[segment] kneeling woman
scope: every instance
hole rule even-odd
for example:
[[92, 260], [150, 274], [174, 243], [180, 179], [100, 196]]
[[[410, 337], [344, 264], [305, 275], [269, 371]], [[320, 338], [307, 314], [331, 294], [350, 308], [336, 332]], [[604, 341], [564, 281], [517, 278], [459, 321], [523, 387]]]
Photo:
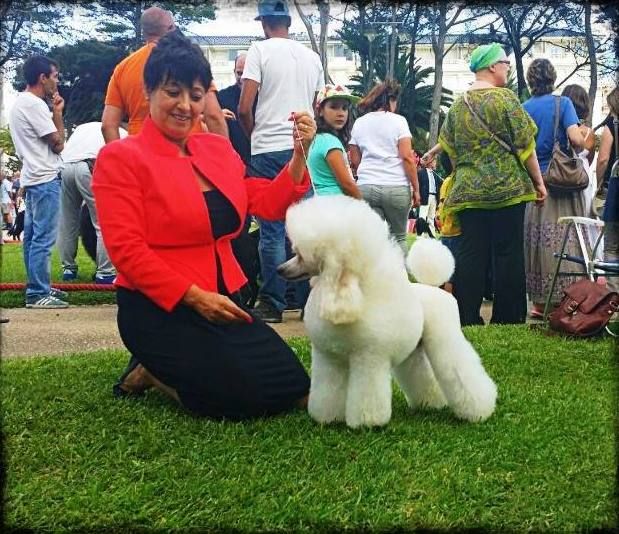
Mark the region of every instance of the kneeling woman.
[[247, 282], [232, 252], [230, 241], [239, 234], [248, 213], [272, 220], [283, 219], [288, 205], [300, 199], [310, 186], [301, 150], [307, 151], [315, 132], [315, 123], [307, 113], [295, 113], [294, 154], [288, 166], [273, 180], [245, 178], [245, 167], [227, 139], [211, 133], [189, 134], [199, 118], [212, 77], [210, 66], [199, 48], [177, 32], [162, 38], [145, 64], [144, 81], [151, 112], [139, 134], [104, 146], [97, 159], [93, 185], [104, 242], [117, 271], [118, 324], [121, 338], [132, 355], [130, 364], [114, 391], [117, 396], [137, 394], [152, 385], [170, 395], [193, 414], [235, 420], [275, 414], [303, 405], [309, 390], [309, 378], [293, 352], [273, 330], [241, 306], [237, 291]]

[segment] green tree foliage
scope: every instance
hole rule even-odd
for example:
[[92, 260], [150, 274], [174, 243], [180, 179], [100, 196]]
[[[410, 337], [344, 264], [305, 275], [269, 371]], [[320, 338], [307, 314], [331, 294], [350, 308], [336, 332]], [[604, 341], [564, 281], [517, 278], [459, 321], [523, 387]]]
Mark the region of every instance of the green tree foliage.
[[82, 123], [101, 120], [106, 90], [111, 75], [115, 67], [128, 53], [128, 49], [118, 46], [89, 39], [70, 45], [66, 45], [54, 48], [49, 51], [49, 55], [58, 61], [62, 79], [58, 89], [65, 100], [64, 120], [66, 128], [69, 132], [76, 126]]
[[4, 0], [0, 5], [0, 68], [14, 61], [23, 59], [32, 54], [44, 52], [49, 46], [48, 35], [65, 35], [78, 38], [84, 32], [75, 28], [69, 28], [70, 20], [66, 17], [72, 8], [69, 4], [36, 1], [30, 0]]
[[21, 163], [18, 158], [8, 126], [0, 129], [0, 152], [7, 158], [6, 168], [13, 172], [18, 171], [21, 167]]
[[[133, 50], [139, 48], [143, 41], [141, 33], [140, 18], [144, 10], [151, 6], [153, 2], [118, 0], [107, 0], [97, 3], [86, 3], [84, 7], [86, 16], [97, 22], [96, 30], [108, 36], [110, 40], [122, 46], [128, 46]], [[191, 22], [202, 22], [215, 19], [215, 6], [213, 1], [209, 0], [158, 1], [156, 5], [169, 11], [173, 14], [176, 25], [182, 30]]]

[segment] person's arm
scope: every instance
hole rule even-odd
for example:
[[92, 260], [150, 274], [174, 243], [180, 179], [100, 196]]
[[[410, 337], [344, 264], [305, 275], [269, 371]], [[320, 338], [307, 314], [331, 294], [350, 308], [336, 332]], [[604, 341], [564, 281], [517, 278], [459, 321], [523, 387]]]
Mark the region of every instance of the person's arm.
[[412, 194], [412, 206], [417, 208], [420, 204], [420, 195], [417, 172], [417, 169], [411, 143], [411, 138], [405, 137], [398, 140], [398, 154], [403, 163], [405, 173], [410, 182]]
[[120, 139], [120, 126], [123, 116], [123, 110], [120, 108], [112, 105], [106, 104], [103, 111], [101, 121], [102, 123], [101, 130], [106, 144], [118, 139]]
[[244, 79], [240, 97], [237, 116], [240, 124], [247, 137], [250, 138], [254, 127], [253, 105], [257, 95], [259, 86], [258, 82], [250, 79]]
[[52, 107], [52, 121], [57, 130], [42, 137], [48, 143], [53, 153], [60, 154], [64, 148], [64, 136], [65, 132], [63, 119], [64, 99], [57, 93], [53, 96]]
[[440, 144], [436, 143], [432, 148], [422, 155], [421, 160], [424, 164], [429, 163], [434, 160], [436, 156], [442, 152], [442, 148]]
[[229, 136], [228, 129], [225, 118], [216, 96], [216, 92], [210, 89], [208, 90], [205, 98], [204, 119], [209, 132], [221, 135], [225, 137]]
[[349, 144], [349, 148], [350, 162], [352, 170], [356, 174], [361, 161], [362, 155], [360, 150], [358, 146], [353, 144]]
[[590, 166], [592, 164], [595, 157], [595, 145], [596, 141], [595, 136], [591, 128], [586, 127], [584, 133], [581, 129], [581, 134], [583, 135], [584, 141], [584, 147], [588, 152], [587, 156], [587, 160]]
[[566, 129], [566, 133], [570, 143], [576, 152], [580, 152], [584, 147], [584, 139], [581, 133], [578, 125], [572, 125]]
[[608, 126], [604, 126], [601, 138], [596, 167], [597, 188], [598, 192], [603, 183], [610, 157], [613, 141], [612, 133]]
[[342, 190], [347, 195], [358, 199], [362, 199], [361, 193], [355, 182], [345, 159], [344, 153], [338, 149], [331, 149], [327, 154], [325, 158], [331, 170]]
[[545, 199], [547, 196], [547, 191], [543, 179], [535, 151], [533, 150], [525, 161], [525, 166], [535, 188], [537, 197], [535, 202], [539, 205], [543, 204]]

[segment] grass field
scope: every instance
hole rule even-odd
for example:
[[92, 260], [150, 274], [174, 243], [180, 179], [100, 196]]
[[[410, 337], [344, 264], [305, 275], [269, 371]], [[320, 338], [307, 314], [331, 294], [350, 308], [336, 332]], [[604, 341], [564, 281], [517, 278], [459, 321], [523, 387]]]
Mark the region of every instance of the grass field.
[[[26, 278], [21, 244], [8, 243], [1, 246], [1, 270], [0, 281], [4, 283], [25, 282]], [[110, 304], [116, 302], [115, 291], [71, 291], [68, 299], [70, 304]], [[78, 278], [74, 283], [93, 283], [96, 266], [80, 244], [78, 248], [77, 262], [79, 266]], [[24, 307], [24, 292], [20, 290], [0, 291], [0, 307], [5, 308]], [[57, 250], [55, 246], [52, 251], [51, 272], [52, 282], [62, 282], [62, 269]]]
[[[498, 411], [482, 425], [458, 422], [448, 410], [408, 412], [403, 396], [396, 391], [392, 423], [382, 430], [351, 431], [342, 425], [319, 427], [303, 412], [267, 420], [242, 423], [216, 422], [191, 418], [156, 392], [149, 392], [143, 399], [118, 401], [111, 397], [110, 386], [126, 362], [127, 354], [119, 351], [50, 358], [4, 361], [1, 375], [5, 456], [8, 467], [4, 496], [5, 521], [11, 528], [123, 531], [127, 529], [187, 530], [296, 531], [360, 530], [379, 531], [481, 527], [491, 530], [562, 532], [617, 527], [615, 442], [617, 365], [611, 340], [573, 341], [547, 337], [524, 326], [465, 329], [499, 388]], [[292, 340], [291, 344], [309, 367], [308, 340]]]

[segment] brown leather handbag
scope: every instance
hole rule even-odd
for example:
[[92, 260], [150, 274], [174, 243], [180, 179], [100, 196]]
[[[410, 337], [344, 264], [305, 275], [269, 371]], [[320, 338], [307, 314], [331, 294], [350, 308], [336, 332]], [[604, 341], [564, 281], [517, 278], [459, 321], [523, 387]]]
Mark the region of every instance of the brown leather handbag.
[[560, 145], [557, 133], [560, 115], [560, 97], [555, 95], [554, 128], [554, 144], [551, 159], [544, 177], [544, 181], [547, 187], [551, 192], [564, 193], [569, 193], [579, 191], [585, 189], [589, 184], [589, 177], [582, 160], [575, 155], [571, 146], [568, 147], [569, 155], [562, 151]]
[[552, 330], [574, 337], [590, 337], [601, 333], [608, 323], [613, 314], [619, 310], [619, 294], [587, 279], [582, 279], [565, 288], [563, 298], [560, 304], [549, 316], [549, 325]]

